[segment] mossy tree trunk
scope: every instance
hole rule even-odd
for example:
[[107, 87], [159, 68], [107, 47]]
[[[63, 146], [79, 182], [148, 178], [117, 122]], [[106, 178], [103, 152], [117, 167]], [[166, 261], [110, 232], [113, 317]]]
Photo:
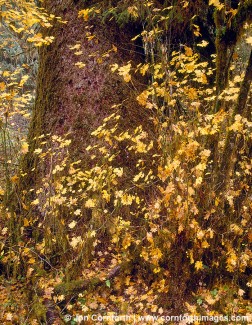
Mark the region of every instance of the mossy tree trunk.
[[[103, 23], [100, 19], [95, 17], [87, 21], [78, 16], [78, 12], [83, 9], [83, 3], [76, 3], [70, 0], [65, 0], [60, 3], [56, 0], [49, 0], [44, 3], [46, 10], [56, 16], [60, 16], [68, 23], [62, 24], [57, 21], [51, 29], [45, 32], [54, 37], [54, 41], [51, 45], [42, 47], [39, 52], [39, 66], [36, 98], [29, 133], [29, 153], [25, 156], [22, 166], [22, 172], [26, 174], [20, 185], [21, 189], [26, 191], [32, 188], [36, 190], [42, 187], [42, 178], [47, 176], [52, 168], [49, 159], [45, 158], [43, 164], [39, 164], [33, 149], [39, 148], [42, 140], [37, 137], [43, 134], [47, 134], [63, 136], [68, 133], [72, 141], [69, 148], [70, 160], [74, 161], [81, 160], [81, 166], [84, 170], [93, 164], [85, 147], [95, 142], [90, 133], [99, 126], [104, 118], [114, 112], [111, 107], [116, 104], [122, 117], [122, 126], [124, 130], [128, 129], [132, 130], [138, 125], [150, 125], [149, 112], [138, 104], [136, 97], [146, 85], [144, 85], [144, 80], [132, 80], [127, 84], [120, 75], [111, 72], [111, 65], [116, 63], [120, 66], [124, 65], [131, 61], [134, 67], [143, 60], [144, 56], [135, 47], [130, 39], [137, 34], [134, 26], [124, 26], [122, 30], [116, 23], [110, 22]], [[36, 215], [38, 225], [48, 219], [51, 228], [52, 217], [45, 217], [45, 212], [43, 206], [38, 207], [36, 211], [30, 207], [31, 219]], [[36, 241], [37, 236], [46, 238], [46, 226], [38, 233], [34, 224], [29, 234]], [[59, 220], [52, 225], [60, 235], [65, 238], [67, 234], [63, 228], [62, 224]], [[60, 250], [59, 254], [63, 256], [69, 242], [66, 238], [65, 243], [55, 244]], [[127, 159], [122, 159], [121, 165], [128, 164]], [[28, 197], [28, 203], [36, 197]], [[90, 218], [90, 211], [87, 211], [87, 218]], [[78, 66], [78, 62], [82, 62], [82, 67]], [[71, 48], [77, 45], [75, 51]], [[65, 218], [62, 214], [59, 218]], [[74, 52], [79, 52], [77, 56]]]
[[[149, 123], [149, 113], [137, 103], [136, 96], [145, 87], [143, 80], [139, 81], [133, 80], [128, 84], [117, 74], [111, 72], [111, 64], [126, 65], [130, 60], [134, 66], [143, 61], [143, 53], [139, 53], [139, 49], [135, 48], [130, 39], [137, 34], [134, 26], [129, 27], [125, 26], [122, 31], [115, 22], [108, 22], [104, 23], [99, 19], [95, 17], [88, 21], [84, 21], [83, 17], [78, 17], [78, 12], [85, 8], [85, 4], [70, 0], [48, 0], [43, 3], [45, 9], [56, 16], [60, 16], [68, 23], [63, 24], [58, 22], [50, 29], [44, 32], [55, 38], [51, 45], [41, 47], [39, 54], [39, 66], [37, 84], [36, 98], [28, 137], [29, 141], [29, 152], [25, 157], [22, 163], [22, 172], [26, 174], [20, 185], [21, 190], [38, 189], [42, 186], [42, 179], [48, 173], [50, 161], [45, 161], [42, 168], [38, 166], [38, 158], [33, 151], [41, 145], [38, 136], [45, 134], [58, 135], [62, 136], [68, 133], [72, 141], [69, 150], [72, 162], [81, 159], [83, 168], [90, 168], [91, 161], [88, 152], [84, 149], [94, 141], [91, 136], [91, 132], [99, 126], [104, 118], [114, 111], [110, 108], [114, 105], [119, 105], [119, 112], [123, 118], [124, 129], [132, 129], [140, 124]], [[38, 223], [44, 222], [43, 212], [40, 216], [40, 211], [36, 211], [38, 215]], [[34, 234], [34, 225], [30, 235], [36, 241]], [[42, 236], [46, 237], [46, 229], [42, 229]], [[77, 62], [83, 62], [82, 67], [78, 66]], [[50, 261], [49, 254], [44, 258]], [[64, 255], [62, 249], [58, 254]], [[75, 50], [70, 48], [78, 45]], [[74, 52], [81, 52], [77, 56]], [[66, 257], [64, 261], [67, 265]]]
[[[85, 22], [83, 18], [78, 18], [78, 10], [84, 9], [74, 1], [68, 0], [60, 1], [50, 0], [45, 2], [45, 7], [49, 12], [63, 17], [67, 24], [56, 23], [48, 33], [56, 38], [50, 46], [41, 47], [39, 54], [39, 67], [36, 100], [29, 135], [31, 154], [26, 156], [24, 163], [25, 173], [33, 168], [34, 160], [32, 156], [33, 149], [40, 144], [33, 137], [48, 133], [61, 135], [71, 132], [72, 143], [71, 150], [74, 159], [80, 158], [84, 161], [89, 159], [85, 153], [85, 148], [91, 141], [90, 133], [100, 124], [104, 117], [110, 115], [112, 105], [123, 103], [123, 112], [126, 125], [136, 125], [135, 116], [131, 115], [133, 108], [136, 112], [139, 107], [134, 96], [140, 83], [126, 84], [120, 76], [111, 73], [110, 65], [114, 63], [121, 65], [125, 64], [130, 60], [138, 63], [142, 59], [130, 41], [135, 31], [126, 28], [122, 32], [115, 23], [104, 24], [96, 18], [91, 22]], [[74, 55], [78, 50], [71, 50], [70, 47], [79, 43], [79, 51], [83, 51], [81, 55]], [[76, 63], [82, 61], [85, 67], [80, 68]], [[39, 181], [28, 178], [31, 184]], [[94, 39], [87, 39], [93, 34]], [[40, 178], [41, 174], [34, 176]]]
[[[228, 88], [229, 82], [231, 78], [231, 67], [234, 57], [235, 49], [244, 32], [244, 27], [246, 23], [251, 21], [252, 17], [252, 1], [241, 1], [238, 5], [238, 2], [227, 1], [220, 7], [215, 8], [214, 13], [215, 30], [216, 64], [215, 85], [216, 83], [216, 97], [215, 104], [213, 108], [213, 113], [216, 113], [222, 110], [227, 112], [230, 108], [230, 107], [222, 96], [224, 91]], [[221, 150], [219, 148], [219, 135], [217, 134], [209, 138], [209, 146], [212, 152], [213, 168], [213, 184], [210, 185], [213, 189], [216, 185], [221, 183], [221, 186], [217, 186], [220, 191], [225, 191], [227, 182], [226, 176], [233, 172], [234, 163], [230, 165], [230, 162], [236, 160], [237, 147], [233, 141], [230, 142], [231, 137], [230, 133], [227, 138], [224, 152], [220, 155]], [[245, 117], [246, 115], [246, 102], [248, 98], [250, 84], [251, 82], [248, 76], [248, 69], [250, 69], [250, 61], [248, 61], [248, 68], [240, 92], [233, 116], [229, 123], [233, 121], [235, 114], [240, 114]], [[240, 109], [236, 110], [238, 106]]]
[[216, 34], [215, 38], [216, 52], [216, 96], [217, 94], [215, 109], [215, 113], [221, 109], [228, 110], [228, 109], [223, 102], [219, 97], [223, 91], [228, 85], [230, 77], [230, 69], [233, 59], [234, 51], [238, 41], [241, 37], [244, 30], [244, 24], [252, 20], [252, 1], [241, 1], [238, 6], [237, 2], [226, 1], [223, 7], [215, 9], [214, 17], [215, 21]]

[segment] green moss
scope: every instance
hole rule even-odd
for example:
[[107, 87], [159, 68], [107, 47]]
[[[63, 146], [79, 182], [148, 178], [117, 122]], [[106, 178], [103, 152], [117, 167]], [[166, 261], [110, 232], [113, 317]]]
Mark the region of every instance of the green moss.
[[96, 285], [98, 284], [100, 280], [98, 279], [93, 279], [89, 281], [81, 280], [76, 280], [68, 282], [62, 283], [56, 286], [54, 292], [57, 294], [64, 294], [64, 295], [68, 294], [72, 294], [77, 293], [81, 291], [86, 290], [91, 284], [92, 282], [92, 285]]
[[42, 303], [42, 299], [36, 295], [33, 298], [33, 313], [36, 318], [37, 319], [43, 322], [46, 322], [46, 313], [47, 311], [45, 305]]

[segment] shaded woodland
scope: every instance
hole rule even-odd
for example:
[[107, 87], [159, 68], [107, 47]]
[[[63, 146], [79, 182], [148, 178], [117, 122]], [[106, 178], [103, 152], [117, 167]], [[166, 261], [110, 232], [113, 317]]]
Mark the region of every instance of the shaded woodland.
[[[252, 142], [251, 100], [252, 62], [252, 1], [196, 0], [134, 1], [48, 0], [32, 2], [23, 0], [1, 1], [0, 88], [1, 111], [0, 122], [0, 194], [1, 198], [0, 259], [1, 298], [0, 317], [3, 324], [148, 324], [180, 323], [169, 319], [173, 315], [203, 316], [212, 317], [202, 323], [218, 322], [222, 316], [228, 324], [248, 324], [252, 321], [251, 288]], [[105, 319], [112, 316], [129, 315], [127, 320]], [[149, 315], [158, 317], [155, 323]]]

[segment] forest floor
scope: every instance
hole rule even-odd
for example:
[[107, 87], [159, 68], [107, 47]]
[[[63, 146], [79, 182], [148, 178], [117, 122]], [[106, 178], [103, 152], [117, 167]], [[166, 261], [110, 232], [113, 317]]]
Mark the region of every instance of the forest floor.
[[21, 280], [7, 280], [1, 276], [0, 278], [0, 324], [7, 324], [5, 325], [14, 324], [20, 324], [25, 323], [29, 316], [29, 310], [31, 310], [31, 303], [28, 302], [27, 296], [25, 290], [25, 283]]

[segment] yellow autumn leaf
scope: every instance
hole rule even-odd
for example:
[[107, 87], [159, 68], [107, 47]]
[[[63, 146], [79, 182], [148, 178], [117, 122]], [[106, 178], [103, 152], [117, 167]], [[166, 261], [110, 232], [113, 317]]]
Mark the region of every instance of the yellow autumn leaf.
[[4, 227], [1, 232], [2, 235], [5, 235], [7, 233], [8, 229], [7, 227]]
[[118, 52], [116, 51], [118, 50], [116, 46], [112, 44], [112, 49], [114, 52]]
[[24, 225], [25, 227], [29, 226], [29, 220], [26, 218], [24, 218]]
[[197, 235], [197, 238], [201, 240], [205, 235], [205, 234], [203, 230], [200, 230], [198, 231], [196, 237]]
[[140, 73], [144, 76], [148, 70], [149, 68], [149, 64], [144, 64], [140, 69]]
[[102, 196], [106, 201], [107, 202], [111, 201], [110, 200], [110, 195], [106, 190], [102, 190]]
[[74, 52], [74, 54], [78, 56], [79, 55], [83, 54], [83, 51], [81, 50], [79, 51]]
[[78, 66], [79, 68], [83, 68], [87, 65], [86, 64], [82, 62], [78, 62], [74, 64], [76, 65], [74, 66]]
[[13, 315], [12, 313], [8, 312], [5, 317], [6, 317], [7, 322], [8, 321], [12, 321]]
[[205, 297], [206, 302], [210, 305], [213, 305], [216, 301], [216, 299], [215, 299], [210, 295], [209, 295]]
[[196, 261], [195, 266], [195, 268], [197, 271], [203, 269], [203, 265], [202, 261]]
[[119, 68], [118, 64], [112, 64], [111, 67], [111, 71], [114, 72]]
[[26, 274], [26, 277], [29, 278], [34, 270], [34, 268], [30, 267], [29, 267]]
[[38, 148], [34, 150], [35, 155], [36, 154], [40, 154], [42, 151], [42, 149], [40, 148]]
[[5, 89], [6, 87], [4, 82], [0, 82], [0, 91], [6, 90]]
[[195, 185], [197, 186], [201, 184], [203, 180], [202, 177], [198, 177], [196, 180]]
[[135, 202], [138, 204], [140, 204], [140, 199], [137, 195], [135, 198]]
[[22, 206], [24, 210], [28, 211], [29, 209], [29, 207], [22, 202]]
[[77, 245], [82, 242], [81, 237], [79, 236], [75, 237], [74, 236], [70, 242], [70, 245], [74, 248], [76, 248]]
[[28, 264], [34, 264], [35, 263], [35, 259], [34, 258], [30, 258], [28, 261]]
[[198, 95], [197, 91], [196, 89], [191, 87], [191, 88], [188, 89], [187, 93], [188, 97], [190, 100], [194, 100], [197, 99]]
[[76, 211], [75, 209], [74, 215], [78, 216], [81, 215], [81, 209], [77, 209]]
[[68, 223], [68, 227], [71, 229], [72, 229], [76, 226], [77, 222], [76, 221], [72, 221], [69, 225]]
[[81, 46], [82, 45], [78, 43], [73, 46], [69, 46], [69, 49], [72, 50], [79, 50]]
[[121, 198], [121, 201], [123, 205], [131, 205], [133, 201], [134, 197], [134, 196], [126, 194], [123, 194]]
[[119, 167], [121, 168], [115, 168], [114, 171], [114, 175], [115, 173], [118, 177], [122, 177], [123, 173], [123, 167]]
[[119, 73], [119, 75], [123, 76], [123, 77], [125, 81], [125, 82], [129, 82], [131, 79], [131, 75], [129, 73], [131, 69], [131, 63], [126, 64], [128, 65], [123, 66], [118, 69]]
[[7, 77], [10, 76], [10, 72], [8, 71], [3, 71], [2, 75], [3, 77]]
[[26, 82], [29, 78], [29, 76], [28, 75], [24, 75], [23, 77], [22, 75], [22, 78], [19, 84], [20, 87], [22, 87]]
[[131, 6], [127, 8], [128, 13], [134, 17], [135, 18], [139, 17], [138, 16], [138, 10], [136, 6]]
[[242, 235], [243, 233], [243, 229], [241, 228], [236, 224], [231, 224], [230, 226], [230, 230], [236, 234], [238, 235]]
[[216, 10], [221, 10], [224, 6], [225, 5], [219, 2], [221, 1], [217, 0], [209, 0], [209, 5], [212, 5], [216, 7], [218, 9]]
[[185, 51], [185, 55], [190, 57], [191, 56], [193, 55], [193, 52], [191, 48], [186, 46], [184, 46]]
[[251, 36], [247, 38], [246, 39], [246, 43], [250, 44], [251, 46], [252, 44], [252, 36]]
[[200, 27], [198, 25], [194, 24], [192, 24], [192, 27], [195, 29], [193, 31], [194, 35], [198, 37], [201, 36], [200, 29]]
[[206, 168], [206, 163], [200, 163], [194, 168], [199, 171], [204, 171]]
[[23, 142], [21, 146], [21, 152], [22, 154], [26, 154], [28, 152], [29, 148], [29, 144], [27, 142]]
[[158, 310], [159, 315], [160, 314], [163, 314], [164, 312], [163, 308], [161, 306]]
[[200, 44], [199, 42], [197, 45], [199, 47], [205, 47], [210, 43], [208, 41], [202, 40]]
[[17, 183], [17, 182], [19, 178], [17, 175], [15, 175], [11, 177], [11, 182], [13, 183]]
[[88, 199], [85, 204], [85, 207], [90, 208], [94, 208], [96, 204], [95, 200], [91, 199]]
[[93, 11], [93, 8], [89, 9], [88, 7], [88, 9], [84, 9], [78, 12], [78, 17], [83, 17], [84, 19], [84, 21], [88, 21], [90, 13]]
[[151, 308], [151, 312], [155, 313], [157, 311], [158, 307], [158, 306], [153, 304]]
[[149, 94], [150, 93], [146, 90], [144, 91], [139, 95], [137, 96], [137, 100], [140, 105], [145, 106], [146, 106]]
[[214, 236], [214, 233], [213, 229], [209, 228], [208, 229], [208, 233], [211, 240]]
[[139, 179], [144, 177], [144, 173], [142, 172], [138, 173], [140, 174], [135, 175], [134, 179], [133, 177], [133, 182], [137, 182]]
[[93, 231], [89, 231], [87, 234], [87, 238], [92, 238], [96, 236], [96, 232], [94, 229]]
[[146, 151], [146, 144], [141, 141], [137, 141], [136, 147], [136, 151], [140, 153], [145, 153]]
[[190, 259], [190, 264], [193, 264], [194, 262], [193, 250], [189, 250], [187, 254]]
[[203, 241], [201, 245], [203, 249], [204, 248], [208, 248], [210, 246], [206, 240], [204, 241]]
[[36, 199], [30, 203], [33, 205], [38, 205], [39, 204], [39, 200], [37, 199]]
[[241, 289], [238, 290], [238, 295], [241, 297], [244, 295], [245, 291]]

